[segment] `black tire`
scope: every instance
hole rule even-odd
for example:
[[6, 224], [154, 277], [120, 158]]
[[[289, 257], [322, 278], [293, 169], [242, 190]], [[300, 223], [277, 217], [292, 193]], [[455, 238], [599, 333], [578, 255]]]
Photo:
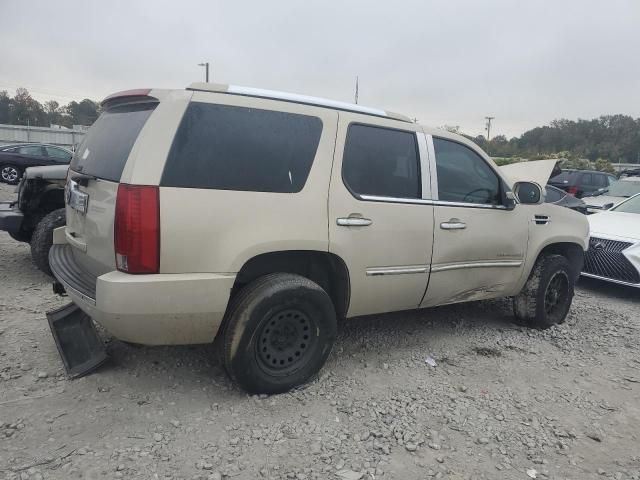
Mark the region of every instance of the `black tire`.
[[37, 268], [48, 275], [52, 276], [48, 259], [49, 251], [53, 242], [53, 230], [66, 224], [65, 209], [61, 208], [53, 211], [42, 218], [35, 228], [31, 241], [31, 254], [33, 262]]
[[229, 376], [247, 392], [256, 394], [261, 393], [269, 394], [282, 393], [305, 382], [320, 370], [329, 355], [336, 337], [337, 323], [334, 307], [328, 294], [318, 285], [305, 277], [284, 273], [275, 273], [260, 278], [246, 286], [234, 297], [225, 317], [223, 336], [224, 365]]
[[12, 184], [18, 184], [22, 175], [22, 169], [13, 165], [6, 164], [4, 165], [0, 165], [0, 180], [5, 183]]
[[537, 261], [523, 289], [514, 299], [513, 304], [515, 317], [521, 323], [534, 328], [544, 329], [564, 322], [571, 306], [574, 293], [575, 276], [567, 258], [561, 255], [543, 255]]

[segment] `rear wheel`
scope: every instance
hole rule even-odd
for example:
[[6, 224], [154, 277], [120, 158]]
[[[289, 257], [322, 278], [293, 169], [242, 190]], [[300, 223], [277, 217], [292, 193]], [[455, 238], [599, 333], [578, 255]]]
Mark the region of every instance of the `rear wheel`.
[[559, 255], [544, 255], [538, 259], [524, 288], [514, 299], [514, 312], [516, 319], [529, 326], [537, 328], [547, 328], [564, 322], [569, 311], [574, 293], [574, 277], [570, 265], [566, 257]]
[[230, 377], [249, 393], [281, 393], [301, 384], [318, 372], [328, 357], [336, 337], [336, 314], [328, 294], [319, 286], [307, 278], [292, 274], [276, 273], [260, 278], [243, 288], [237, 295], [228, 310], [223, 334], [224, 344], [224, 365]]
[[42, 218], [35, 228], [31, 241], [31, 251], [32, 259], [37, 268], [48, 275], [52, 276], [49, 264], [48, 256], [53, 242], [53, 230], [66, 224], [65, 209], [61, 208], [53, 211]]
[[0, 168], [0, 178], [3, 182], [11, 184], [17, 184], [19, 181], [22, 173], [21, 169], [15, 166], [11, 165], [2, 165]]

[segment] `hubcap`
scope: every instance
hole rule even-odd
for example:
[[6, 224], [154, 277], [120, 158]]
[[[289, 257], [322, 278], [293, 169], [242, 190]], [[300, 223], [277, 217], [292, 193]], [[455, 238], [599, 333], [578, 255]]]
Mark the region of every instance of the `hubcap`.
[[305, 313], [297, 309], [286, 309], [271, 316], [261, 329], [258, 335], [256, 345], [257, 359], [263, 370], [275, 375], [285, 375], [298, 368], [303, 364], [307, 356], [307, 352], [311, 351], [315, 341], [315, 337], [312, 333], [312, 321]]
[[16, 180], [18, 177], [18, 172], [15, 168], [10, 166], [5, 166], [7, 167], [3, 167], [1, 173], [2, 179], [8, 182], [12, 182]]
[[562, 315], [567, 301], [569, 289], [569, 281], [566, 273], [562, 271], [555, 273], [551, 278], [547, 286], [545, 293], [545, 312], [550, 317], [558, 316]]

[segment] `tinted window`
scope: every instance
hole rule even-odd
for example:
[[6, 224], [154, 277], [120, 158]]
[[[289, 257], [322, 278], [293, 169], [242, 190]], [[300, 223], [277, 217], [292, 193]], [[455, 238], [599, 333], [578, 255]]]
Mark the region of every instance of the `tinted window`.
[[549, 203], [554, 203], [559, 201], [566, 195], [563, 191], [550, 186], [547, 186], [545, 189], [546, 194], [545, 195], [545, 201]]
[[501, 203], [500, 186], [499, 178], [489, 165], [477, 154], [469, 148], [456, 142], [442, 139], [434, 138], [436, 161], [439, 199], [445, 201], [496, 205]]
[[119, 181], [127, 159], [136, 140], [142, 128], [158, 103], [143, 103], [119, 105], [104, 111], [89, 130], [80, 146], [73, 156], [70, 169], [104, 179], [115, 181]]
[[52, 147], [46, 146], [48, 147], [44, 147], [49, 158], [53, 159], [55, 161], [63, 163], [68, 162], [71, 158], [71, 154], [64, 150], [58, 148]]
[[23, 155], [34, 156], [42, 156], [42, 148], [39, 146], [24, 146], [26, 147], [22, 147], [18, 148], [18, 153]]
[[570, 184], [574, 183], [577, 177], [577, 172], [573, 171], [564, 171], [550, 178], [550, 182], [557, 183]]
[[583, 173], [580, 180], [581, 184], [591, 186], [595, 185], [594, 184], [593, 175], [590, 173]]
[[607, 177], [607, 176], [599, 174], [594, 174], [594, 180], [595, 186], [600, 187], [604, 187], [608, 186]]
[[343, 160], [343, 178], [346, 185], [356, 194], [401, 198], [421, 198], [421, 188], [419, 163], [415, 133], [363, 125], [351, 125], [348, 130]]
[[290, 113], [239, 107], [193, 102], [189, 106], [175, 137], [161, 180], [164, 186], [289, 193], [298, 192], [303, 188], [313, 162], [322, 131], [322, 121], [316, 117]]

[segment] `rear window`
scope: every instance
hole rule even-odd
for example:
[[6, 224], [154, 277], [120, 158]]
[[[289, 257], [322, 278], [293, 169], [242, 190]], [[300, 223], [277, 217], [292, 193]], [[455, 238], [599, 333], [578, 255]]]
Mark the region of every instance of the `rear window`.
[[161, 186], [230, 190], [291, 193], [298, 192], [304, 187], [320, 140], [322, 123], [319, 118], [305, 115], [241, 107], [192, 102], [187, 109], [175, 137], [166, 163], [161, 182]]
[[566, 171], [564, 171], [559, 174], [555, 176], [551, 177], [550, 181], [554, 183], [564, 183], [566, 184], [574, 182], [577, 177], [578, 172]]
[[75, 154], [70, 165], [72, 170], [103, 179], [114, 181], [119, 181], [127, 159], [136, 140], [141, 130], [157, 104], [157, 101], [114, 106], [103, 112], [90, 129]]

